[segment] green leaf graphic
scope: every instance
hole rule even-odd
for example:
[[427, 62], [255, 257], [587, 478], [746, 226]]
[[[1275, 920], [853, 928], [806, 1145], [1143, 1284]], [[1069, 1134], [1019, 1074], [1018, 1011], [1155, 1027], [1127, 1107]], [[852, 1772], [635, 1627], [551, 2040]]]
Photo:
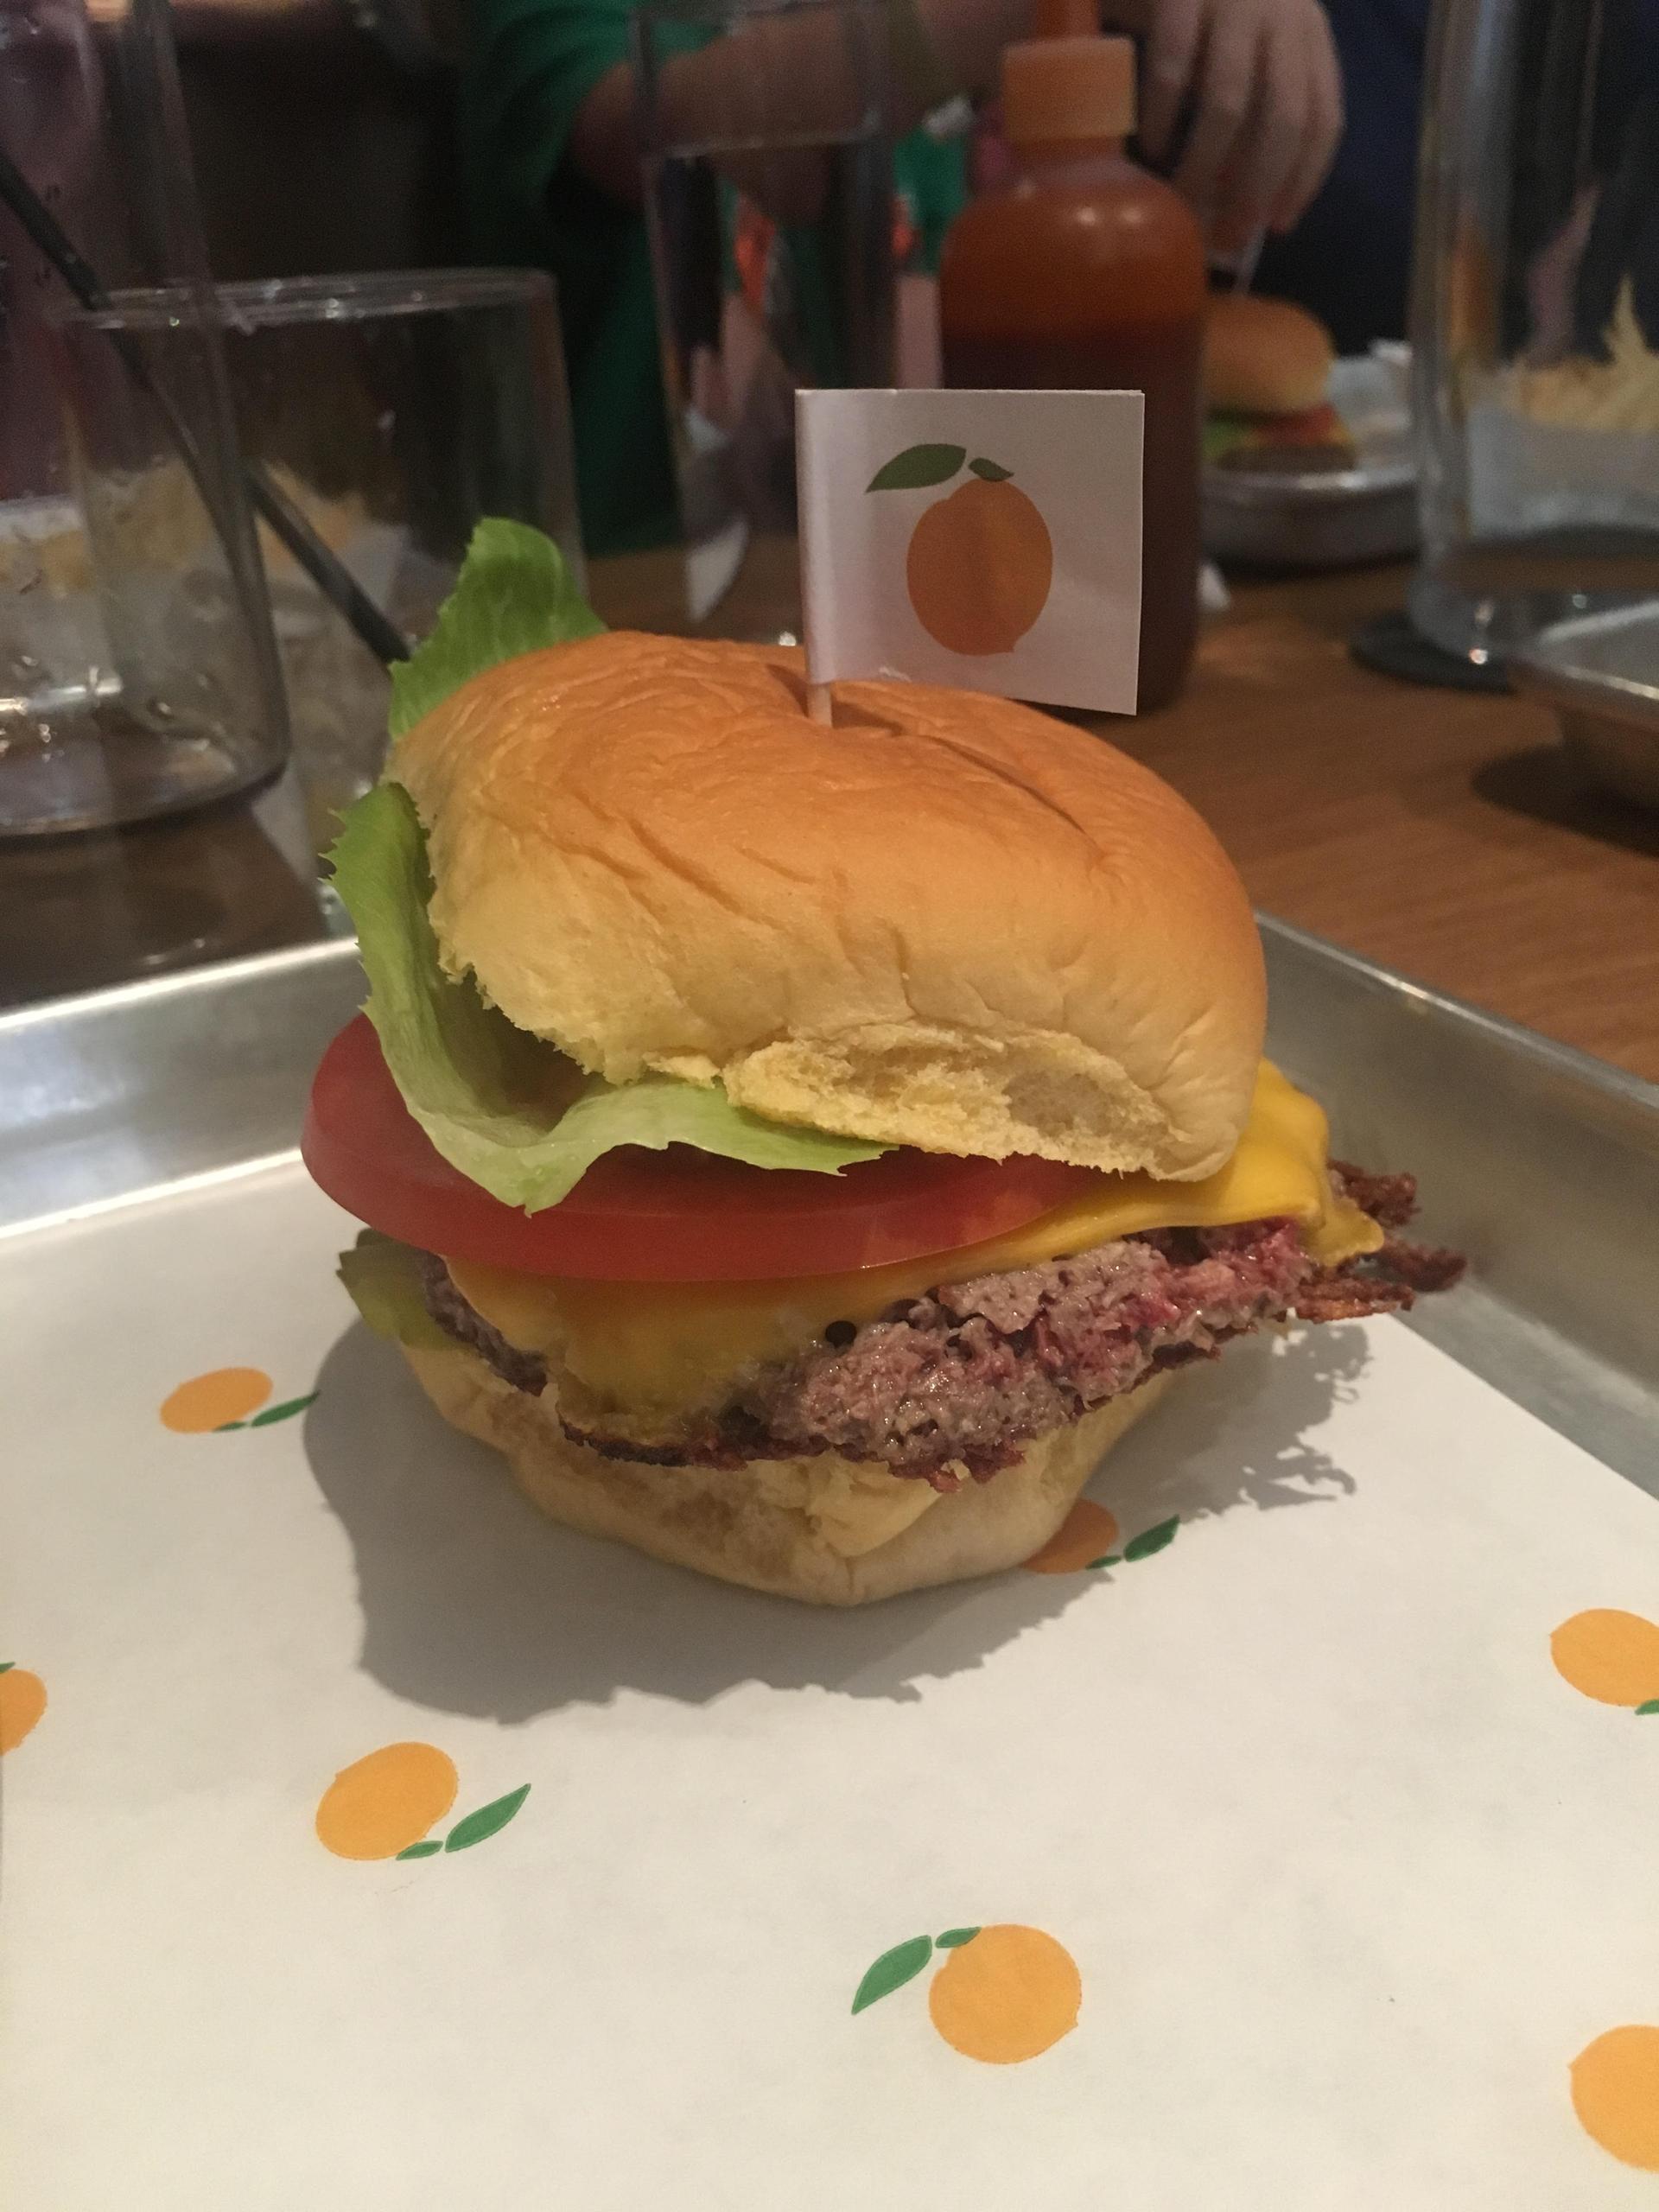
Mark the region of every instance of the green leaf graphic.
[[266, 1408], [253, 1416], [246, 1425], [251, 1427], [261, 1427], [290, 1418], [302, 1412], [315, 1402], [319, 1394], [315, 1391]]
[[219, 1433], [243, 1429], [250, 1425], [247, 1421], [240, 1420], [236, 1420], [216, 1425], [212, 1433]]
[[1173, 1541], [1179, 1525], [1179, 1516], [1174, 1516], [1135, 1536], [1127, 1544], [1122, 1556], [1126, 1561], [1138, 1560], [1160, 1551]]
[[950, 1929], [934, 1938], [936, 1948], [949, 1949], [958, 1948], [970, 1941], [980, 1932], [978, 1926]]
[[16, 1662], [8, 1661], [0, 1662], [0, 1673], [11, 1670], [15, 1667]]
[[1088, 1562], [1088, 1571], [1094, 1571], [1105, 1568], [1122, 1562], [1122, 1554], [1108, 1554]]
[[496, 1834], [513, 1819], [530, 1793], [531, 1785], [527, 1783], [515, 1790], [481, 1807], [460, 1821], [447, 1836], [442, 1848], [450, 1853], [473, 1846]]
[[1659, 1697], [1643, 1701], [1634, 1708], [1635, 1713], [1639, 1716], [1659, 1713]]
[[931, 1938], [924, 1936], [903, 1942], [880, 1955], [867, 1971], [858, 1986], [851, 2006], [854, 2016], [908, 1982], [922, 1971], [932, 1955], [933, 1945]]
[[868, 492], [923, 488], [945, 482], [960, 469], [967, 454], [963, 446], [942, 443], [920, 443], [903, 450], [880, 469], [867, 488]]
[[987, 482], [1002, 481], [1010, 479], [1014, 472], [981, 456], [971, 461], [968, 465], [972, 473]]
[[423, 1840], [412, 1844], [397, 1853], [397, 1860], [409, 1860], [423, 1859], [441, 1853], [444, 1847], [442, 1842], [433, 1840]]

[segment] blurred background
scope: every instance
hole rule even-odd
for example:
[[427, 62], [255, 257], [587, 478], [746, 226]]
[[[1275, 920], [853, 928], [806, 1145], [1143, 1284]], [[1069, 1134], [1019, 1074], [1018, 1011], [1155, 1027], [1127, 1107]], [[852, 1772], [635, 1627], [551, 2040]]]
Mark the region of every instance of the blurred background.
[[219, 281], [448, 266], [466, 259], [457, 106], [464, 35], [458, 0], [175, 0], [179, 67], [211, 268]]
[[[338, 810], [378, 772], [390, 663], [429, 631], [478, 518], [505, 513], [555, 536], [611, 622], [779, 640], [799, 634], [791, 397], [800, 383], [1140, 386], [1161, 410], [1142, 557], [1163, 670], [1137, 717], [1099, 725], [1210, 813], [1267, 908], [1649, 1073], [1659, 1068], [1644, 945], [1659, 931], [1659, 0], [0, 0], [0, 143], [59, 238], [0, 211], [0, 1007], [340, 932], [320, 861]], [[1039, 171], [1029, 91], [1010, 109], [1011, 60], [1105, 34], [1129, 106], [1097, 139], [1088, 191], [1117, 257], [1075, 278], [1076, 325], [1057, 352], [1026, 246], [993, 234]], [[1161, 257], [1138, 266], [1128, 243], [1147, 210], [1163, 225]], [[830, 189], [800, 199], [802, 149]], [[837, 45], [798, 48], [816, 13]]]

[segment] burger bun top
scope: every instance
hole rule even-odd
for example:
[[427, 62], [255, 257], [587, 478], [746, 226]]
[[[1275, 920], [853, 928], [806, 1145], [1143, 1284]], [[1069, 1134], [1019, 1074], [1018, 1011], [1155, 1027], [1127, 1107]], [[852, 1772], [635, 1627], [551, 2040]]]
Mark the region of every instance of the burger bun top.
[[429, 836], [432, 922], [447, 971], [467, 976], [511, 1020], [617, 1084], [653, 1070], [724, 1087], [735, 1103], [770, 1120], [958, 1154], [1032, 1154], [1103, 1169], [1198, 1178], [1230, 1156], [1248, 1114], [1265, 1020], [1262, 958], [1245, 890], [1198, 814], [1148, 770], [1090, 732], [997, 697], [893, 682], [837, 684], [833, 728], [808, 717], [801, 656], [790, 650], [615, 632], [509, 660], [467, 683], [401, 740], [388, 772], [410, 791]]
[[1328, 332], [1314, 316], [1294, 303], [1244, 294], [1220, 293], [1211, 296], [1206, 325], [1204, 375], [1205, 405], [1210, 412], [1269, 416], [1295, 414], [1314, 408], [1325, 399], [1335, 351]]

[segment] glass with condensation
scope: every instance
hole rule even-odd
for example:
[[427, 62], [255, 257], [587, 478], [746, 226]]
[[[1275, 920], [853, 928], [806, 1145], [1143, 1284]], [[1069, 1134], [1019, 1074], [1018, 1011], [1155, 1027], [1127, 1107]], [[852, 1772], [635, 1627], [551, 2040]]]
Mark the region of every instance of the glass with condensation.
[[[226, 367], [242, 447], [405, 639], [416, 644], [431, 632], [479, 521], [493, 517], [533, 525], [556, 541], [580, 583], [583, 577], [568, 400], [554, 283], [539, 270], [441, 269], [278, 280], [222, 286], [217, 295]], [[385, 753], [390, 684], [386, 668], [262, 520], [257, 531], [286, 689], [296, 772], [315, 852], [333, 843], [340, 811], [375, 781]], [[105, 523], [111, 584], [122, 556], [111, 509], [130, 509], [132, 531], [162, 546], [176, 537], [186, 487], [175, 466], [134, 474], [111, 444], [110, 420], [90, 405], [79, 427], [84, 495], [89, 512]], [[157, 361], [172, 344], [172, 294], [122, 294], [105, 315], [76, 317], [70, 336], [76, 357], [95, 365], [100, 336], [110, 331]]]
[[[237, 448], [180, 104], [168, 12], [162, 1], [0, 0], [0, 145], [9, 168], [0, 219], [0, 839], [52, 838], [151, 822], [259, 789], [281, 774], [288, 747], [282, 686]], [[59, 339], [59, 315], [73, 302], [65, 264], [103, 288], [165, 281], [175, 301], [168, 338], [143, 384], [107, 340], [70, 375]], [[88, 422], [107, 442], [124, 482], [161, 462], [178, 484], [167, 544], [141, 559], [120, 518], [88, 514], [78, 469]], [[65, 409], [69, 385], [79, 378], [80, 404]]]

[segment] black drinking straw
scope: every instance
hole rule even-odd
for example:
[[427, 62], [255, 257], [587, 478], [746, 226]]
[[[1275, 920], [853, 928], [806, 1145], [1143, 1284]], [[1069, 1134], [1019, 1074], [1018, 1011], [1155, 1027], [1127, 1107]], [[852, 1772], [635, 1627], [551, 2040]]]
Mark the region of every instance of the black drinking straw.
[[[381, 664], [389, 666], [409, 657], [410, 645], [260, 464], [245, 457], [242, 470], [251, 504], [307, 575]], [[0, 146], [0, 198], [84, 308], [94, 313], [110, 312], [113, 302], [98, 277], [7, 153]], [[226, 535], [194, 435], [167, 394], [158, 388], [138, 346], [125, 331], [113, 330], [107, 334], [136, 384], [155, 402], [220, 535]]]

